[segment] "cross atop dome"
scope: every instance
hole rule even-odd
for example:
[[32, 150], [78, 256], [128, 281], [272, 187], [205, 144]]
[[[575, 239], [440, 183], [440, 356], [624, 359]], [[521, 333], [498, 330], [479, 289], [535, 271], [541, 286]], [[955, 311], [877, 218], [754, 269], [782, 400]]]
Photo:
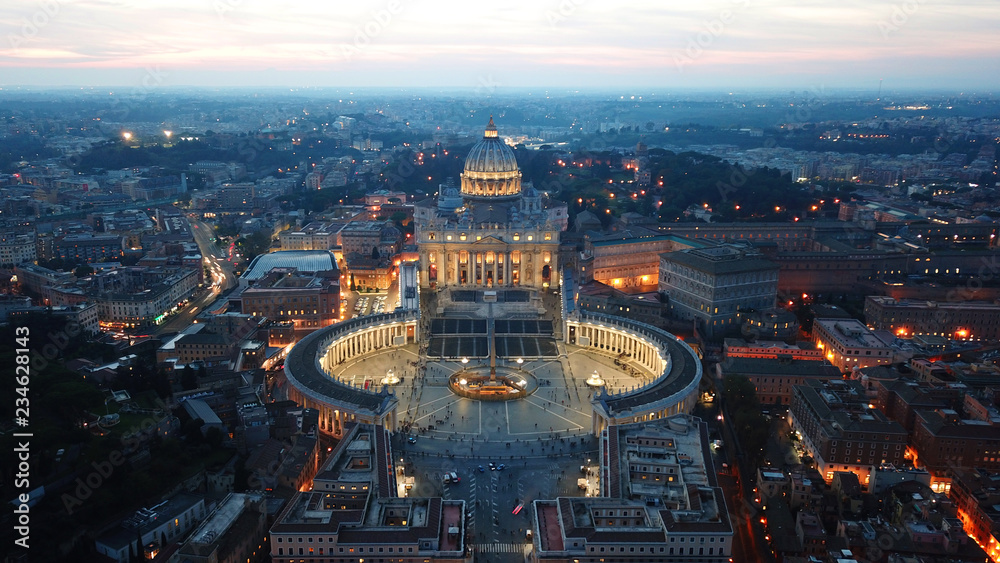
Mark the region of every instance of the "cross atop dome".
[[498, 132], [496, 127], [494, 123], [492, 113], [490, 116], [489, 122], [487, 126], [485, 131], [484, 138], [498, 138]]

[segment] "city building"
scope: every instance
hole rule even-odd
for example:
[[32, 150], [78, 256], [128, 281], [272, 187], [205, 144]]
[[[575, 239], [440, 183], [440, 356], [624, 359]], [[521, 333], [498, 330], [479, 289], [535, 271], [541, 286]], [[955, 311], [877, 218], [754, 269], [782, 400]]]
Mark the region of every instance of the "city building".
[[389, 435], [383, 426], [362, 424], [348, 424], [343, 436], [306, 490], [296, 493], [277, 517], [269, 532], [271, 561], [278, 563], [296, 563], [300, 561], [389, 561], [407, 563], [443, 562], [450, 563], [469, 563], [472, 554], [466, 543], [467, 532], [465, 501], [438, 498], [399, 497]]
[[665, 327], [666, 323], [665, 306], [656, 292], [641, 294], [630, 294], [600, 282], [592, 281], [579, 287], [577, 294], [577, 305], [581, 310], [595, 312], [628, 318], [654, 326]]
[[971, 390], [962, 383], [950, 383], [946, 384], [924, 381], [919, 382], [906, 379], [881, 379], [873, 378], [871, 387], [875, 392], [872, 403], [889, 418], [901, 424], [912, 437], [915, 428], [917, 412], [926, 410], [957, 409], [962, 402], [962, 397]]
[[419, 252], [421, 287], [502, 287], [523, 286], [541, 289], [558, 286], [558, 263], [560, 234], [566, 225], [552, 222], [546, 210], [555, 207], [565, 208], [565, 204], [547, 201], [532, 185], [522, 188], [521, 175], [513, 152], [500, 138], [491, 117], [482, 140], [471, 149], [461, 176], [461, 191], [446, 187], [437, 200], [426, 200], [415, 204], [415, 236]]
[[294, 323], [295, 331], [310, 331], [330, 325], [340, 319], [340, 273], [335, 266], [332, 270], [317, 272], [300, 272], [293, 267], [275, 268], [245, 289], [240, 294], [241, 311], [246, 314], [282, 322], [286, 321]]
[[[663, 234], [636, 225], [627, 229], [607, 234], [592, 232], [586, 234], [580, 263], [582, 284], [594, 280], [615, 288], [630, 291], [643, 291], [654, 290], [658, 283], [660, 258], [661, 254], [689, 248], [701, 248], [715, 244], [709, 242], [686, 240], [671, 234]], [[577, 221], [580, 225], [587, 218], [577, 215]]]
[[176, 310], [178, 304], [189, 298], [197, 288], [199, 275], [197, 270], [181, 268], [170, 271], [165, 269], [160, 271], [160, 277], [151, 272], [144, 276], [151, 282], [155, 279], [159, 280], [142, 288], [128, 292], [111, 291], [104, 293], [99, 293], [95, 296], [101, 328], [115, 330], [141, 328], [160, 324], [170, 312]]
[[261, 563], [266, 560], [267, 549], [266, 542], [266, 504], [263, 494], [230, 493], [180, 547], [173, 558], [180, 563], [219, 563], [226, 562]]
[[907, 448], [907, 432], [899, 423], [890, 420], [880, 411], [869, 404], [864, 388], [855, 380], [838, 380], [826, 381], [810, 380], [794, 387], [789, 412], [790, 425], [802, 442], [809, 455], [813, 458], [820, 473], [827, 482], [831, 482], [835, 471], [850, 471], [857, 474], [860, 482], [867, 486], [871, 470], [883, 464], [901, 465]]
[[368, 221], [353, 221], [346, 224], [339, 234], [343, 255], [348, 256], [352, 254], [375, 258], [391, 259], [400, 252], [402, 243], [402, 232], [390, 222]]
[[383, 291], [388, 289], [395, 278], [396, 268], [393, 262], [387, 259], [373, 257], [356, 253], [345, 256], [344, 267], [344, 274], [349, 289], [356, 291]]
[[894, 363], [894, 350], [881, 338], [861, 322], [853, 319], [818, 319], [813, 323], [813, 338], [819, 348], [825, 351], [827, 360], [845, 372], [877, 365]]
[[64, 260], [83, 262], [102, 262], [120, 260], [124, 255], [124, 241], [122, 236], [114, 235], [69, 235], [57, 238], [53, 242], [53, 255]]
[[733, 357], [750, 358], [765, 358], [772, 359], [787, 358], [795, 360], [818, 361], [824, 361], [825, 357], [822, 351], [812, 342], [798, 342], [793, 345], [778, 341], [769, 341], [765, 340], [750, 342], [737, 338], [724, 338], [723, 355], [727, 358]]
[[792, 341], [799, 335], [800, 324], [795, 314], [785, 309], [776, 308], [764, 310], [740, 310], [737, 315], [741, 323], [741, 332], [744, 337], [753, 340], [769, 340]]
[[240, 277], [239, 284], [241, 288], [245, 288], [269, 274], [275, 268], [293, 268], [300, 272], [325, 272], [339, 269], [334, 253], [328, 250], [294, 250], [288, 251], [282, 250], [259, 255], [251, 262]]
[[707, 424], [684, 413], [655, 421], [635, 424], [611, 426], [601, 433], [600, 497], [562, 497], [552, 500], [532, 501], [533, 550], [530, 556], [532, 562], [595, 563], [602, 561], [698, 561], [728, 563], [733, 555], [733, 529], [722, 490], [718, 483], [709, 444]]
[[134, 514], [98, 537], [95, 542], [97, 552], [118, 563], [130, 563], [153, 559], [159, 552], [170, 544], [178, 542], [183, 538], [205, 518], [207, 511], [203, 497], [186, 493], [180, 493], [155, 505], [137, 510]]
[[218, 192], [218, 201], [221, 209], [235, 211], [243, 210], [248, 211], [254, 207], [255, 184], [248, 182], [240, 183], [224, 184]]
[[825, 360], [818, 362], [811, 360], [797, 360], [786, 356], [778, 359], [746, 357], [729, 357], [715, 366], [720, 378], [728, 376], [744, 376], [755, 386], [757, 399], [763, 405], [790, 405], [793, 386], [804, 384], [806, 380], [814, 380], [826, 381], [841, 378], [841, 371]]
[[864, 312], [866, 324], [873, 329], [890, 331], [901, 337], [911, 337], [917, 335], [932, 335], [957, 340], [1000, 340], [1000, 303], [966, 301], [942, 302], [919, 300], [897, 300], [891, 297], [877, 296], [867, 296], [865, 303]]
[[990, 557], [993, 562], [1000, 560], [1000, 474], [975, 467], [954, 468], [949, 497], [954, 503], [957, 515], [965, 531]]
[[9, 233], [0, 234], [0, 266], [8, 267], [26, 263], [34, 263], [37, 257], [36, 252], [36, 242], [34, 233], [21, 233], [19, 234]]
[[397, 202], [402, 203], [406, 202], [407, 196], [406, 192], [386, 190], [378, 190], [365, 194], [365, 205], [376, 210], [382, 206]]
[[936, 483], [947, 479], [946, 475], [953, 467], [974, 467], [994, 472], [1000, 471], [1000, 419], [983, 421], [967, 418], [954, 409], [917, 410], [913, 434], [911, 454], [915, 465], [927, 469], [932, 475], [931, 487], [936, 490], [940, 488]]
[[[99, 331], [99, 321], [98, 306], [94, 303], [82, 302], [73, 305], [57, 306], [27, 306], [16, 308], [11, 308], [6, 311], [10, 319], [15, 319], [23, 315], [39, 314], [66, 318], [69, 324], [73, 324], [92, 335], [96, 335]], [[4, 305], [0, 305], [1, 312]]]
[[177, 364], [184, 365], [194, 362], [215, 358], [230, 358], [234, 350], [234, 343], [225, 335], [204, 330], [197, 333], [183, 335], [175, 341], [173, 347]]
[[708, 336], [722, 333], [736, 324], [739, 311], [749, 309], [769, 309], [775, 306], [778, 281], [778, 266], [751, 248], [737, 245], [721, 245], [715, 247], [681, 250], [660, 255], [659, 284], [660, 293], [668, 294], [671, 314], [677, 319], [696, 320], [702, 333]]
[[339, 246], [339, 235], [345, 224], [338, 223], [310, 222], [300, 229], [292, 229], [284, 230], [279, 233], [279, 242], [282, 250], [331, 250]]

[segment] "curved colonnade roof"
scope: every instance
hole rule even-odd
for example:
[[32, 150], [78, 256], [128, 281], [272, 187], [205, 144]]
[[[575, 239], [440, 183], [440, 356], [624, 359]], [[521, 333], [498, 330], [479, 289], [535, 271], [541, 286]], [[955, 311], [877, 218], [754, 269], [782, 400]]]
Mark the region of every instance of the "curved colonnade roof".
[[639, 334], [655, 340], [665, 345], [669, 358], [669, 369], [652, 383], [637, 390], [612, 395], [603, 392], [596, 399], [609, 415], [627, 414], [632, 411], [646, 407], [652, 408], [662, 401], [666, 401], [692, 384], [697, 385], [702, 374], [701, 363], [693, 350], [670, 333], [649, 325], [628, 320], [595, 313], [583, 313], [580, 318], [582, 323], [592, 323], [629, 329]]
[[[290, 384], [311, 398], [349, 409], [364, 410], [379, 415], [388, 412], [398, 400], [386, 390], [372, 392], [343, 384], [322, 370], [317, 361], [321, 345], [327, 344], [340, 335], [345, 336], [367, 327], [392, 322], [402, 322], [415, 315], [400, 312], [353, 319], [313, 332], [295, 345], [285, 361], [285, 372]], [[624, 328], [662, 343], [669, 355], [669, 366], [666, 372], [651, 384], [636, 390], [613, 395], [604, 392], [595, 399], [609, 415], [626, 415], [637, 409], [656, 408], [657, 404], [670, 399], [699, 380], [702, 374], [701, 363], [692, 349], [669, 333], [645, 324], [599, 314], [586, 313], [581, 315], [580, 322]]]
[[387, 413], [398, 400], [386, 390], [378, 392], [364, 390], [341, 383], [321, 369], [317, 360], [321, 345], [328, 344], [340, 336], [346, 336], [368, 327], [395, 321], [400, 322], [407, 319], [406, 313], [388, 313], [354, 319], [335, 324], [313, 332], [296, 343], [286, 358], [284, 370], [290, 384], [307, 396], [348, 409], [365, 410], [377, 415]]

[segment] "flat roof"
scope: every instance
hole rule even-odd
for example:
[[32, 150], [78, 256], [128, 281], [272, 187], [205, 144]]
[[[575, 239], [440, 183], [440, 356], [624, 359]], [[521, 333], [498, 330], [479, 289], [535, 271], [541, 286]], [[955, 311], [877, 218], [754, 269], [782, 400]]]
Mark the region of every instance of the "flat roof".
[[337, 269], [333, 253], [326, 250], [286, 250], [263, 254], [254, 259], [241, 278], [251, 281], [255, 281], [263, 277], [274, 268], [285, 267], [294, 268], [304, 272], [317, 272]]
[[362, 329], [380, 324], [418, 318], [413, 311], [397, 312], [355, 318], [314, 331], [295, 344], [285, 361], [285, 372], [290, 384], [315, 399], [333, 404], [345, 405], [377, 414], [388, 412], [398, 401], [394, 395], [373, 392], [349, 386], [338, 381], [320, 368], [317, 359], [321, 351], [335, 339]]

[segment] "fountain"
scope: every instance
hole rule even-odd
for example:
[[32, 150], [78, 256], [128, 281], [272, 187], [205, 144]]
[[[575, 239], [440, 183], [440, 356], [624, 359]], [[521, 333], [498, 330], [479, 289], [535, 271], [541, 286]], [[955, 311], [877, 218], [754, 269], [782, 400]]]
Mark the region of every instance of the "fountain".
[[498, 366], [496, 354], [495, 321], [492, 313], [493, 307], [492, 302], [489, 306], [488, 328], [489, 360], [488, 370], [483, 366], [468, 367], [468, 358], [462, 358], [463, 367], [449, 377], [449, 386], [454, 393], [467, 398], [490, 401], [503, 401], [527, 397], [538, 388], [537, 379], [519, 366], [524, 363], [522, 358], [517, 359], [518, 367], [507, 365]]
[[594, 388], [601, 387], [605, 385], [605, 383], [596, 369], [588, 378], [585, 383], [589, 386]]

